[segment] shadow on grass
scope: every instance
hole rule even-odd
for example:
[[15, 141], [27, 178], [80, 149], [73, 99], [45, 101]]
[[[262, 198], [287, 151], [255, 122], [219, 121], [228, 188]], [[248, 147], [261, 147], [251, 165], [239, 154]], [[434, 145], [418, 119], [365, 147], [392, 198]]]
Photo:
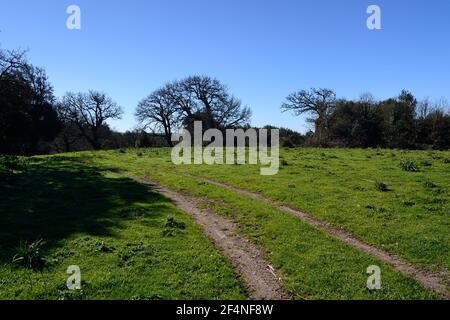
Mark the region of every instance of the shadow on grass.
[[121, 211], [136, 207], [146, 210], [145, 217], [149, 219], [159, 219], [171, 210], [170, 200], [129, 179], [104, 176], [99, 169], [74, 162], [67, 158], [65, 160], [49, 158], [29, 161], [24, 171], [12, 173], [4, 170], [0, 170], [0, 263], [10, 263], [16, 247], [23, 241], [31, 242], [39, 238], [45, 239], [47, 250], [57, 246], [60, 241], [76, 233], [83, 233], [95, 236], [112, 236], [123, 227], [123, 222], [127, 219]]

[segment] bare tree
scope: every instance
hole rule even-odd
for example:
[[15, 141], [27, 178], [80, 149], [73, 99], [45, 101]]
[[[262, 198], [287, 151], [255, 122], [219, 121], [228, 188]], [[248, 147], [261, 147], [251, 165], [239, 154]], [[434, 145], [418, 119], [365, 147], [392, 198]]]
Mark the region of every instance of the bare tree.
[[101, 149], [100, 135], [100, 130], [106, 125], [106, 121], [110, 119], [120, 119], [122, 114], [122, 108], [115, 103], [112, 99], [105, 94], [97, 91], [90, 91], [87, 93], [67, 93], [64, 97], [60, 106], [60, 113], [65, 121], [75, 124], [84, 138], [88, 141], [95, 150]]
[[170, 147], [174, 147], [171, 139], [173, 130], [178, 124], [179, 115], [178, 117], [179, 109], [176, 104], [176, 100], [173, 99], [174, 96], [172, 91], [173, 87], [169, 86], [154, 92], [146, 98], [139, 102], [135, 115], [140, 124], [143, 125], [143, 129], [149, 129], [153, 132], [160, 132], [162, 129], [165, 138]]
[[336, 94], [331, 89], [317, 89], [313, 88], [309, 90], [301, 90], [290, 95], [286, 98], [286, 102], [282, 104], [281, 109], [283, 112], [290, 111], [297, 116], [304, 114], [308, 114], [313, 117], [306, 120], [315, 124], [315, 135], [319, 144], [323, 144], [328, 126], [329, 117], [336, 105]]
[[194, 76], [167, 84], [162, 88], [157, 90], [139, 103], [135, 115], [137, 119], [145, 128], [149, 128], [154, 131], [162, 131], [167, 142], [172, 146], [171, 136], [175, 127], [183, 126], [190, 128], [194, 121], [202, 121], [205, 129], [214, 128], [222, 129], [245, 126], [249, 121], [251, 114], [250, 109], [242, 106], [241, 101], [230, 95], [227, 88], [217, 80], [209, 77], [201, 76]]
[[416, 112], [419, 119], [425, 119], [433, 110], [432, 102], [431, 101], [429, 97], [425, 97], [424, 99], [418, 102], [417, 108], [417, 112]]
[[205, 76], [192, 76], [180, 81], [181, 93], [184, 97], [190, 99], [195, 98], [194, 102], [190, 105], [195, 107], [194, 113], [200, 114], [208, 128], [222, 128], [242, 126], [248, 123], [251, 115], [250, 109], [242, 106], [241, 101], [230, 95], [226, 86], [222, 84], [219, 80]]
[[9, 74], [14, 73], [14, 70], [21, 69], [27, 65], [26, 58], [26, 52], [22, 50], [7, 50], [9, 51], [0, 50], [0, 80], [2, 80], [5, 76]]

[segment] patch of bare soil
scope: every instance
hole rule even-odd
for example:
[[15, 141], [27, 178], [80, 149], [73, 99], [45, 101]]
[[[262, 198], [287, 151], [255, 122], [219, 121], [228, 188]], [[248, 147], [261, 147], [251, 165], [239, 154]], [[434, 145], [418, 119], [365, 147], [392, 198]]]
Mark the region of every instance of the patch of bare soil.
[[216, 214], [208, 209], [202, 210], [198, 209], [199, 199], [181, 194], [172, 190], [161, 187], [155, 183], [146, 179], [127, 176], [130, 178], [166, 196], [180, 209], [190, 214], [198, 224], [202, 227], [205, 234], [214, 241], [215, 245], [220, 249], [223, 254], [231, 263], [234, 269], [238, 271], [243, 280], [249, 298], [257, 300], [285, 300], [290, 299], [289, 295], [282, 290], [282, 283], [280, 278], [275, 270], [265, 258], [265, 253], [262, 248], [252, 243], [247, 239], [241, 235], [239, 235], [237, 226], [229, 220]]
[[450, 295], [449, 289], [450, 283], [450, 276], [448, 270], [443, 270], [433, 273], [420, 269], [399, 257], [364, 242], [356, 237], [351, 233], [347, 231], [330, 225], [308, 214], [291, 208], [276, 202], [261, 195], [253, 192], [236, 188], [225, 183], [197, 176], [186, 174], [186, 175], [202, 181], [208, 183], [222, 187], [234, 192], [265, 203], [277, 209], [299, 218], [310, 225], [358, 249], [363, 252], [368, 254], [382, 261], [391, 266], [398, 271], [414, 278], [424, 287], [441, 295], [449, 301]]

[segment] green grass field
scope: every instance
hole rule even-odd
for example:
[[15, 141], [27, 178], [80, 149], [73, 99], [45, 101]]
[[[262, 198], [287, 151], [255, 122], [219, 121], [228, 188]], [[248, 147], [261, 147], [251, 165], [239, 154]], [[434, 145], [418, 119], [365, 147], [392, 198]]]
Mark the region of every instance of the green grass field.
[[[45, 158], [29, 160], [21, 171], [1, 172], [0, 231], [0, 299], [231, 299], [239, 299], [244, 297], [238, 281], [226, 262], [185, 213], [179, 211], [164, 197], [132, 181], [98, 169], [75, 163], [69, 158]], [[10, 263], [21, 241], [32, 241], [39, 238], [46, 240], [44, 255], [47, 261], [44, 270], [29, 270]], [[75, 296], [73, 292], [66, 289], [67, 269], [69, 265], [79, 265], [82, 271], [82, 291]], [[185, 229], [165, 227], [169, 216], [186, 224]]]
[[[259, 166], [245, 165], [219, 165], [177, 166], [172, 164], [169, 149], [152, 149], [87, 152], [26, 159], [23, 170], [2, 170], [0, 225], [0, 298], [67, 298], [72, 293], [65, 291], [66, 267], [72, 264], [79, 264], [83, 271], [83, 299], [135, 298], [190, 299], [232, 299], [245, 297], [239, 277], [186, 213], [180, 212], [167, 199], [119, 175], [120, 173], [149, 178], [166, 187], [203, 199], [203, 205], [237, 222], [241, 233], [265, 249], [272, 264], [281, 274], [285, 288], [295, 299], [437, 299], [437, 295], [423, 288], [414, 280], [369, 256], [315, 229], [296, 218], [262, 203], [217, 186], [199, 181], [195, 176], [211, 178], [244, 189], [256, 192], [349, 231], [366, 242], [395, 254], [427, 271], [448, 270], [450, 266], [450, 152], [377, 150], [309, 149], [282, 149], [282, 166], [277, 176], [260, 176]], [[42, 270], [28, 270], [11, 263], [16, 247], [24, 240], [31, 240], [44, 238], [47, 266]], [[382, 268], [382, 290], [370, 291], [366, 288], [366, 267], [375, 264]], [[186, 229], [167, 230], [166, 221], [169, 216], [186, 223]], [[419, 171], [404, 171], [401, 166], [402, 160], [412, 160]]]

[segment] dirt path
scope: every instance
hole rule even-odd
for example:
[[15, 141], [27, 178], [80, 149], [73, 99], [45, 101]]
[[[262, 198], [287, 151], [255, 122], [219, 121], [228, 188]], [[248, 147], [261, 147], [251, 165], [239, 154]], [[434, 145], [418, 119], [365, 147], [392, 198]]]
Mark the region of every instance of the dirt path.
[[237, 227], [234, 223], [223, 217], [216, 214], [210, 210], [198, 210], [199, 200], [195, 198], [186, 196], [169, 189], [163, 188], [147, 179], [143, 179], [129, 176], [126, 176], [162, 194], [171, 199], [174, 204], [180, 209], [190, 214], [198, 224], [202, 227], [205, 234], [214, 241], [215, 245], [221, 250], [224, 255], [231, 263], [234, 269], [238, 271], [243, 279], [249, 298], [257, 300], [286, 300], [291, 298], [287, 295], [282, 288], [281, 279], [276, 273], [274, 269], [265, 258], [265, 251], [260, 247], [251, 243], [249, 240], [238, 234]]
[[439, 294], [449, 301], [450, 293], [448, 289], [450, 285], [450, 276], [447, 270], [434, 273], [427, 272], [418, 268], [399, 257], [377, 248], [362, 241], [349, 232], [332, 226], [306, 213], [293, 209], [253, 192], [236, 188], [225, 183], [189, 174], [186, 175], [204, 182], [219, 186], [248, 197], [265, 203], [277, 209], [299, 218], [310, 225], [338, 239], [347, 243], [363, 252], [368, 254], [388, 264], [400, 272], [416, 279], [422, 286]]

